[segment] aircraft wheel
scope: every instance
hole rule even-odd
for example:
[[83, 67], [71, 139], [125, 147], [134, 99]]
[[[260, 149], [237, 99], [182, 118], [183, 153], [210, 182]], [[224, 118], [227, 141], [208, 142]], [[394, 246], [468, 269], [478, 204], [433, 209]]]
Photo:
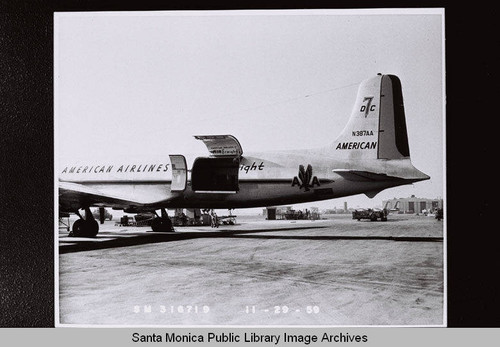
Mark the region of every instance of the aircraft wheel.
[[98, 233], [99, 229], [99, 225], [97, 221], [95, 220], [90, 220], [86, 223], [87, 225], [88, 238], [89, 237], [95, 237]]
[[94, 237], [97, 235], [99, 228], [98, 222], [94, 220], [90, 220], [88, 221], [81, 219], [79, 219], [74, 222], [72, 231], [70, 232], [69, 236], [78, 237]]
[[163, 231], [161, 218], [156, 218], [152, 220], [151, 227], [153, 232], [159, 232]]
[[163, 219], [165, 218], [156, 218], [152, 220], [151, 227], [153, 232], [165, 232], [174, 231], [172, 227], [172, 223], [170, 219], [169, 218]]
[[69, 234], [69, 236], [73, 237], [77, 237], [81, 236], [82, 233], [84, 228], [83, 225], [85, 220], [79, 219], [73, 223], [72, 230]]

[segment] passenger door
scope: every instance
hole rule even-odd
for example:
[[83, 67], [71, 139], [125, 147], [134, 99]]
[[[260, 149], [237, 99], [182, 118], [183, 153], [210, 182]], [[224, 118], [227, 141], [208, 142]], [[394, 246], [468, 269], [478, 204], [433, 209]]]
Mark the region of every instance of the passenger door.
[[182, 155], [169, 155], [171, 163], [172, 171], [172, 175], [171, 192], [180, 192], [186, 190], [187, 180], [187, 166], [185, 157]]

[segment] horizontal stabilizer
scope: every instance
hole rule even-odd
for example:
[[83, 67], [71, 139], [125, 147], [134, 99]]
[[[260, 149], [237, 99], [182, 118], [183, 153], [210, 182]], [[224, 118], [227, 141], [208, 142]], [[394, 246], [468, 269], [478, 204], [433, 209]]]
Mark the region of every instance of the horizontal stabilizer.
[[341, 176], [345, 179], [350, 181], [363, 182], [368, 182], [368, 181], [372, 182], [377, 181], [387, 181], [400, 180], [402, 179], [397, 177], [391, 176], [386, 175], [388, 174], [377, 173], [366, 171], [356, 170], [336, 169], [332, 171]]

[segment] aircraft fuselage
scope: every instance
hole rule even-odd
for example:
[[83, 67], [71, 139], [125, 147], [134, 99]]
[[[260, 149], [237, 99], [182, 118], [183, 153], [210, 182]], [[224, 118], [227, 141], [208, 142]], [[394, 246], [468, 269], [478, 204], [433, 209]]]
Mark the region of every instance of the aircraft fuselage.
[[[172, 168], [168, 160], [164, 163], [150, 161], [94, 165], [82, 164], [62, 167], [61, 181], [78, 183], [90, 187], [110, 196], [119, 195], [134, 201], [142, 201], [141, 206], [137, 205], [136, 210], [141, 211], [162, 208], [242, 208], [301, 203], [329, 199], [372, 191], [378, 191], [392, 186], [411, 183], [407, 181], [397, 181], [392, 180], [377, 182], [349, 181], [332, 171], [336, 168], [345, 168], [346, 164], [336, 160], [324, 152], [318, 151], [284, 152], [260, 153], [246, 155], [239, 159], [237, 166], [237, 190], [232, 192], [208, 191], [200, 192], [193, 189], [190, 169], [186, 187], [183, 191], [172, 191]], [[66, 201], [66, 205], [61, 205], [62, 211], [73, 211], [82, 206], [82, 201]], [[118, 203], [105, 204], [117, 208], [134, 208], [134, 204], [123, 206]], [[311, 167], [309, 177], [301, 176], [301, 165], [304, 171]], [[197, 157], [192, 156], [186, 160], [191, 166]]]

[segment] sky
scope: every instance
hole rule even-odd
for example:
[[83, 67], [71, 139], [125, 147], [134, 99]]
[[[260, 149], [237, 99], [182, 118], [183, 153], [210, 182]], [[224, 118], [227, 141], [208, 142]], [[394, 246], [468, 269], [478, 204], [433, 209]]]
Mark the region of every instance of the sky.
[[411, 158], [414, 166], [430, 176], [430, 180], [383, 191], [372, 199], [361, 195], [295, 206], [316, 206], [322, 208], [342, 208], [345, 200], [349, 207], [380, 207], [383, 200], [413, 195], [426, 198], [444, 197], [445, 92], [444, 85], [444, 14], [438, 9], [408, 9], [399, 10], [193, 11], [55, 13], [54, 45], [55, 162], [84, 158], [105, 159], [148, 157], [167, 160], [169, 154], [199, 153], [207, 156], [206, 147], [192, 136], [204, 134], [232, 134], [240, 141], [244, 152], [322, 147], [333, 142], [348, 121], [360, 82], [379, 73], [397, 75], [402, 83]]

